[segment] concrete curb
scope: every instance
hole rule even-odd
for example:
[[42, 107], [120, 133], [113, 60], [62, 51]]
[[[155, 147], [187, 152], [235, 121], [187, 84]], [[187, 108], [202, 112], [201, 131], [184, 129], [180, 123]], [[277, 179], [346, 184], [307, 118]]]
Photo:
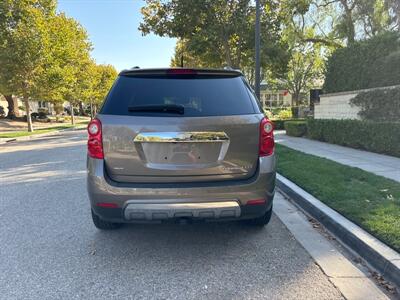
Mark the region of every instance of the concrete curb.
[[25, 141], [34, 139], [42, 137], [50, 136], [55, 135], [62, 132], [69, 131], [75, 131], [87, 129], [85, 125], [84, 127], [70, 128], [63, 129], [45, 133], [40, 134], [36, 134], [28, 136], [24, 136], [15, 138], [0, 138], [0, 145], [12, 142]]
[[310, 215], [321, 223], [347, 246], [355, 252], [369, 264], [378, 271], [388, 280], [394, 283], [395, 285], [400, 286], [400, 254], [380, 241], [352, 222], [347, 219], [337, 212], [330, 208], [295, 184], [279, 174], [277, 174], [277, 187], [294, 202]]

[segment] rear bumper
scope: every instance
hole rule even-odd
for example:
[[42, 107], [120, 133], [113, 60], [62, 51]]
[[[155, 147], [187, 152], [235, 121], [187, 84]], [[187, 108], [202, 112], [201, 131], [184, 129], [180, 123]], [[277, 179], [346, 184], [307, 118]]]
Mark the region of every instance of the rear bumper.
[[128, 202], [124, 210], [124, 219], [133, 221], [146, 220], [159, 220], [177, 218], [202, 218], [207, 219], [211, 218], [240, 217], [241, 213], [240, 207], [237, 201], [204, 202], [178, 203], [152, 203], [134, 202], [128, 201]]
[[[205, 219], [240, 219], [253, 218], [261, 215], [271, 208], [275, 189], [275, 158], [274, 155], [260, 158], [258, 170], [250, 179], [214, 182], [165, 184], [121, 183], [113, 182], [106, 174], [103, 160], [88, 158], [87, 165], [88, 172], [87, 177], [87, 188], [93, 212], [105, 220], [115, 222], [125, 222], [148, 221], [187, 217]], [[257, 205], [246, 205], [249, 200], [265, 199], [265, 203]], [[98, 206], [99, 203], [113, 203], [116, 208], [107, 208]]]

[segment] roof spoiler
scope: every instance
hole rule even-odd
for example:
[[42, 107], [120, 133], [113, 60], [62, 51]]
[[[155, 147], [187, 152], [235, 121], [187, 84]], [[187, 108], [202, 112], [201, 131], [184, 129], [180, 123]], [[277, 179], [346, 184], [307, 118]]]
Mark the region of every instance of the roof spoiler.
[[134, 68], [127, 70], [120, 71], [120, 75], [130, 76], [141, 75], [200, 75], [221, 76], [242, 76], [243, 74], [239, 70], [227, 69], [213, 69], [191, 68], [163, 68], [147, 69]]

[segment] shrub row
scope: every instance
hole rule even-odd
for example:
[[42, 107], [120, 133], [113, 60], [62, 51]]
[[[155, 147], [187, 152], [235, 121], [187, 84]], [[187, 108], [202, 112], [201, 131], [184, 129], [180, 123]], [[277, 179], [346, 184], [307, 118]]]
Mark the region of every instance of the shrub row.
[[290, 136], [299, 137], [304, 136], [307, 132], [307, 122], [305, 121], [289, 121], [284, 123], [284, 127], [286, 131], [286, 134]]
[[311, 119], [310, 119], [307, 122], [307, 136], [312, 139], [359, 149], [400, 157], [400, 122], [378, 122], [354, 120]]
[[273, 120], [273, 119], [271, 120], [274, 125], [274, 129], [277, 130], [281, 130], [285, 129], [284, 124], [289, 121], [302, 121], [305, 119], [279, 119]]
[[328, 60], [325, 76], [324, 91], [328, 93], [347, 91], [395, 85], [400, 84], [400, 78], [399, 74], [400, 66], [400, 34], [397, 32], [388, 32], [367, 40], [359, 41], [350, 46], [336, 50]]
[[[357, 96], [350, 100], [350, 103], [359, 107], [360, 109], [359, 115], [362, 119], [374, 121], [393, 122], [400, 122], [400, 87], [395, 88], [385, 89], [380, 89], [369, 91], [359, 93]], [[399, 70], [399, 78], [400, 76], [400, 68]]]

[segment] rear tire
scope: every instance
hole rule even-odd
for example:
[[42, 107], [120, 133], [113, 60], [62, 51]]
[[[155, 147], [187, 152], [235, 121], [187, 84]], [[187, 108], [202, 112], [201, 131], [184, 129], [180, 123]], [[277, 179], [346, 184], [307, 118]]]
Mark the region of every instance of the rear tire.
[[266, 226], [270, 221], [272, 214], [272, 206], [271, 209], [266, 212], [261, 216], [253, 219], [247, 220], [247, 222], [249, 225], [261, 227]]
[[97, 228], [101, 230], [114, 230], [120, 228], [122, 225], [122, 223], [118, 223], [108, 222], [104, 220], [103, 220], [92, 211], [91, 210], [92, 215], [92, 219], [95, 226]]

